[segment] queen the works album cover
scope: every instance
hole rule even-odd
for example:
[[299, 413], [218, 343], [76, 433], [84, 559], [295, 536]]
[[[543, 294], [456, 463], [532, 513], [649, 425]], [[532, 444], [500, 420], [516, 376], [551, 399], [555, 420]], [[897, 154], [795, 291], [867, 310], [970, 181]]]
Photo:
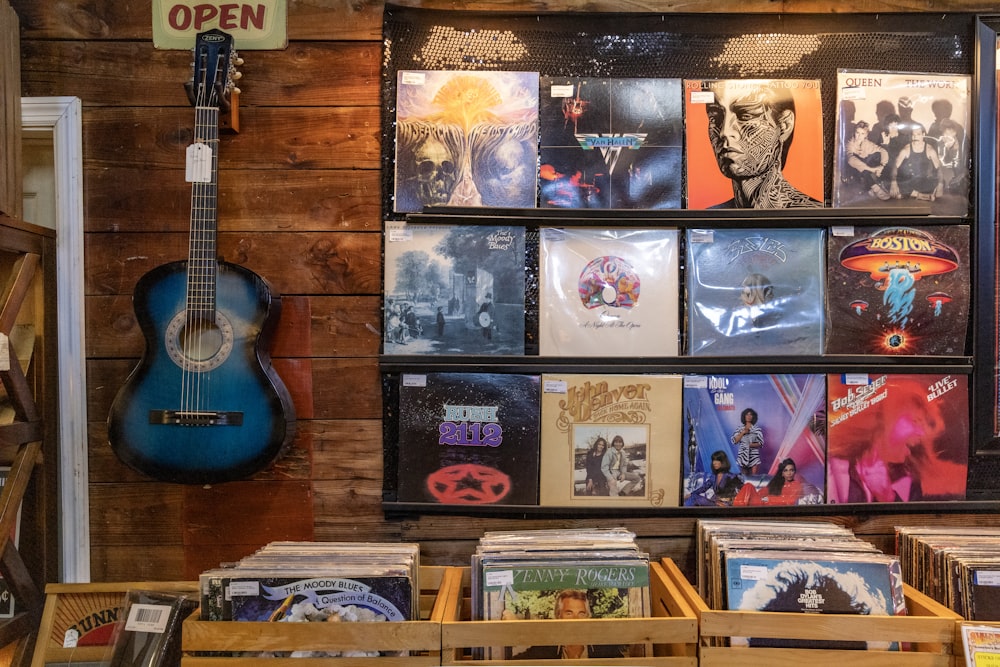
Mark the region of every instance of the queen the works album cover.
[[629, 78], [542, 77], [540, 81], [539, 110], [540, 138], [539, 165], [539, 206], [543, 208], [680, 209], [682, 196], [682, 149], [683, 131], [681, 79]]
[[495, 504], [514, 505], [534, 505], [538, 504], [539, 462], [540, 377], [536, 375], [492, 373], [441, 373], [401, 374], [399, 379], [398, 450], [398, 501], [403, 502], [421, 502], [463, 505]]

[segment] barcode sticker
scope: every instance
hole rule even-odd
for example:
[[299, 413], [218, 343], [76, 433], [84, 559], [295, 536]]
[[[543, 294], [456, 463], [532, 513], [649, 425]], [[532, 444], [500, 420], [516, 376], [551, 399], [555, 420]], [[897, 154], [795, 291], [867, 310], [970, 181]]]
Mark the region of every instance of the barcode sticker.
[[171, 610], [170, 606], [163, 605], [133, 604], [130, 608], [125, 627], [125, 631], [151, 632], [161, 634], [165, 632]]

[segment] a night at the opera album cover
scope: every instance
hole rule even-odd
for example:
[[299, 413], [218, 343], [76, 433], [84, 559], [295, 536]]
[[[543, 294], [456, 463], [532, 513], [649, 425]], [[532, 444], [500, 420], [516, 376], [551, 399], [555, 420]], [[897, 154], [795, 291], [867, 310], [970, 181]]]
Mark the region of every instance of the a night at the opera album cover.
[[445, 504], [479, 504], [534, 505], [538, 502], [539, 462], [540, 377], [536, 375], [491, 373], [453, 373], [400, 374], [398, 429], [398, 501], [403, 502], [425, 502]]
[[832, 203], [836, 207], [875, 207], [879, 208], [925, 206], [934, 214], [963, 216], [968, 213], [970, 184], [971, 77], [967, 75], [850, 70], [839, 70], [837, 77], [837, 123]]
[[725, 375], [689, 375], [684, 377], [683, 398], [682, 462], [678, 466], [683, 475], [684, 504], [688, 506], [759, 506], [821, 504], [824, 500], [826, 449], [825, 434], [826, 380], [823, 374], [729, 374]]
[[856, 227], [832, 228], [828, 237], [826, 316], [826, 352], [830, 354], [937, 355], [960, 356], [964, 354], [970, 312], [970, 228], [966, 225]]
[[682, 142], [683, 138], [681, 80], [652, 78], [568, 78], [542, 77], [540, 82], [539, 111], [540, 134], [539, 205], [544, 208], [657, 209], [680, 208], [682, 194]]
[[395, 177], [394, 212], [419, 212], [426, 206], [437, 206], [534, 208], [536, 204], [538, 121], [538, 74], [533, 72], [408, 70], [397, 72]]
[[827, 436], [828, 440], [827, 497], [829, 503], [857, 503], [965, 500], [969, 449], [969, 392], [967, 376], [956, 374], [887, 374], [845, 373], [828, 375]]
[[525, 228], [520, 226], [428, 225], [389, 221], [385, 223], [383, 349], [386, 354], [427, 355], [456, 354], [523, 354], [525, 333]]
[[679, 254], [678, 231], [673, 229], [589, 228], [567, 228], [540, 229], [539, 349], [542, 356], [676, 356], [679, 346]]
[[814, 355], [821, 354], [823, 349], [824, 229], [689, 229], [688, 233], [687, 254], [688, 338], [689, 354], [694, 356]]
[[824, 148], [820, 81], [796, 79], [715, 79], [717, 80], [684, 80], [687, 204], [688, 209], [761, 209], [818, 208], [824, 205]]

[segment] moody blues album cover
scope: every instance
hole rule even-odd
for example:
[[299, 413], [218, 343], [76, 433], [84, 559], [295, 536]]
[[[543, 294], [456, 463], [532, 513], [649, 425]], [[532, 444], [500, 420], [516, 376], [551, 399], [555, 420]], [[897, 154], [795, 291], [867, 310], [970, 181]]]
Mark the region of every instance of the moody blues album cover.
[[935, 214], [961, 216], [968, 214], [971, 158], [969, 135], [971, 127], [971, 76], [960, 75], [853, 70], [841, 69], [837, 75], [837, 128], [834, 164], [833, 203], [834, 207], [889, 207], [925, 205]]
[[491, 504], [516, 505], [534, 505], [538, 504], [539, 462], [540, 378], [536, 375], [491, 373], [445, 373], [405, 374], [400, 375], [398, 421], [398, 501], [464, 505]]
[[525, 331], [525, 228], [520, 226], [426, 225], [390, 221], [385, 223], [383, 351], [387, 354], [523, 354]]
[[541, 77], [539, 107], [540, 138], [539, 206], [546, 208], [680, 209], [682, 192], [682, 128], [681, 79], [633, 78], [569, 78]]
[[923, 226], [892, 226], [879, 228], [833, 227], [828, 237], [825, 346], [827, 354], [932, 355], [964, 355], [970, 312], [970, 231], [967, 225]]
[[824, 229], [688, 229], [687, 254], [688, 346], [691, 356], [820, 355], [823, 349]]
[[534, 72], [405, 70], [397, 72], [395, 176], [394, 212], [419, 212], [426, 206], [496, 207], [533, 208], [536, 204], [538, 121], [538, 74]]

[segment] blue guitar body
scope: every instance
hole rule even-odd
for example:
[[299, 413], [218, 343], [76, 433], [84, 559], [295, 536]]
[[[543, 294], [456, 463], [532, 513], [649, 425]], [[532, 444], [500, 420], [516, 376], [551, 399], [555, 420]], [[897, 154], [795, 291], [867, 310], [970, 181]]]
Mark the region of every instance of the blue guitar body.
[[218, 29], [199, 34], [194, 51], [195, 70], [186, 90], [196, 110], [194, 140], [187, 150], [187, 175], [192, 184], [191, 230], [188, 259], [159, 266], [145, 274], [136, 284], [132, 301], [146, 344], [143, 356], [116, 396], [107, 421], [112, 450], [125, 464], [150, 477], [164, 481], [197, 484], [217, 483], [244, 478], [268, 466], [292, 441], [295, 417], [289, 393], [271, 365], [269, 347], [280, 312], [280, 299], [273, 297], [266, 281], [248, 269], [218, 260], [216, 207], [218, 198], [217, 169], [219, 109], [233, 89], [233, 64], [241, 62], [232, 49], [232, 37]]
[[117, 395], [109, 415], [109, 438], [116, 455], [132, 468], [159, 480], [196, 484], [217, 483], [246, 477], [268, 466], [288, 446], [294, 433], [294, 412], [288, 392], [271, 365], [268, 349], [280, 312], [280, 298], [273, 298], [265, 281], [247, 268], [217, 261], [215, 322], [202, 322], [194, 332], [186, 322], [187, 261], [181, 261], [160, 266], [143, 276], [135, 287], [134, 310], [146, 341], [146, 352]]

